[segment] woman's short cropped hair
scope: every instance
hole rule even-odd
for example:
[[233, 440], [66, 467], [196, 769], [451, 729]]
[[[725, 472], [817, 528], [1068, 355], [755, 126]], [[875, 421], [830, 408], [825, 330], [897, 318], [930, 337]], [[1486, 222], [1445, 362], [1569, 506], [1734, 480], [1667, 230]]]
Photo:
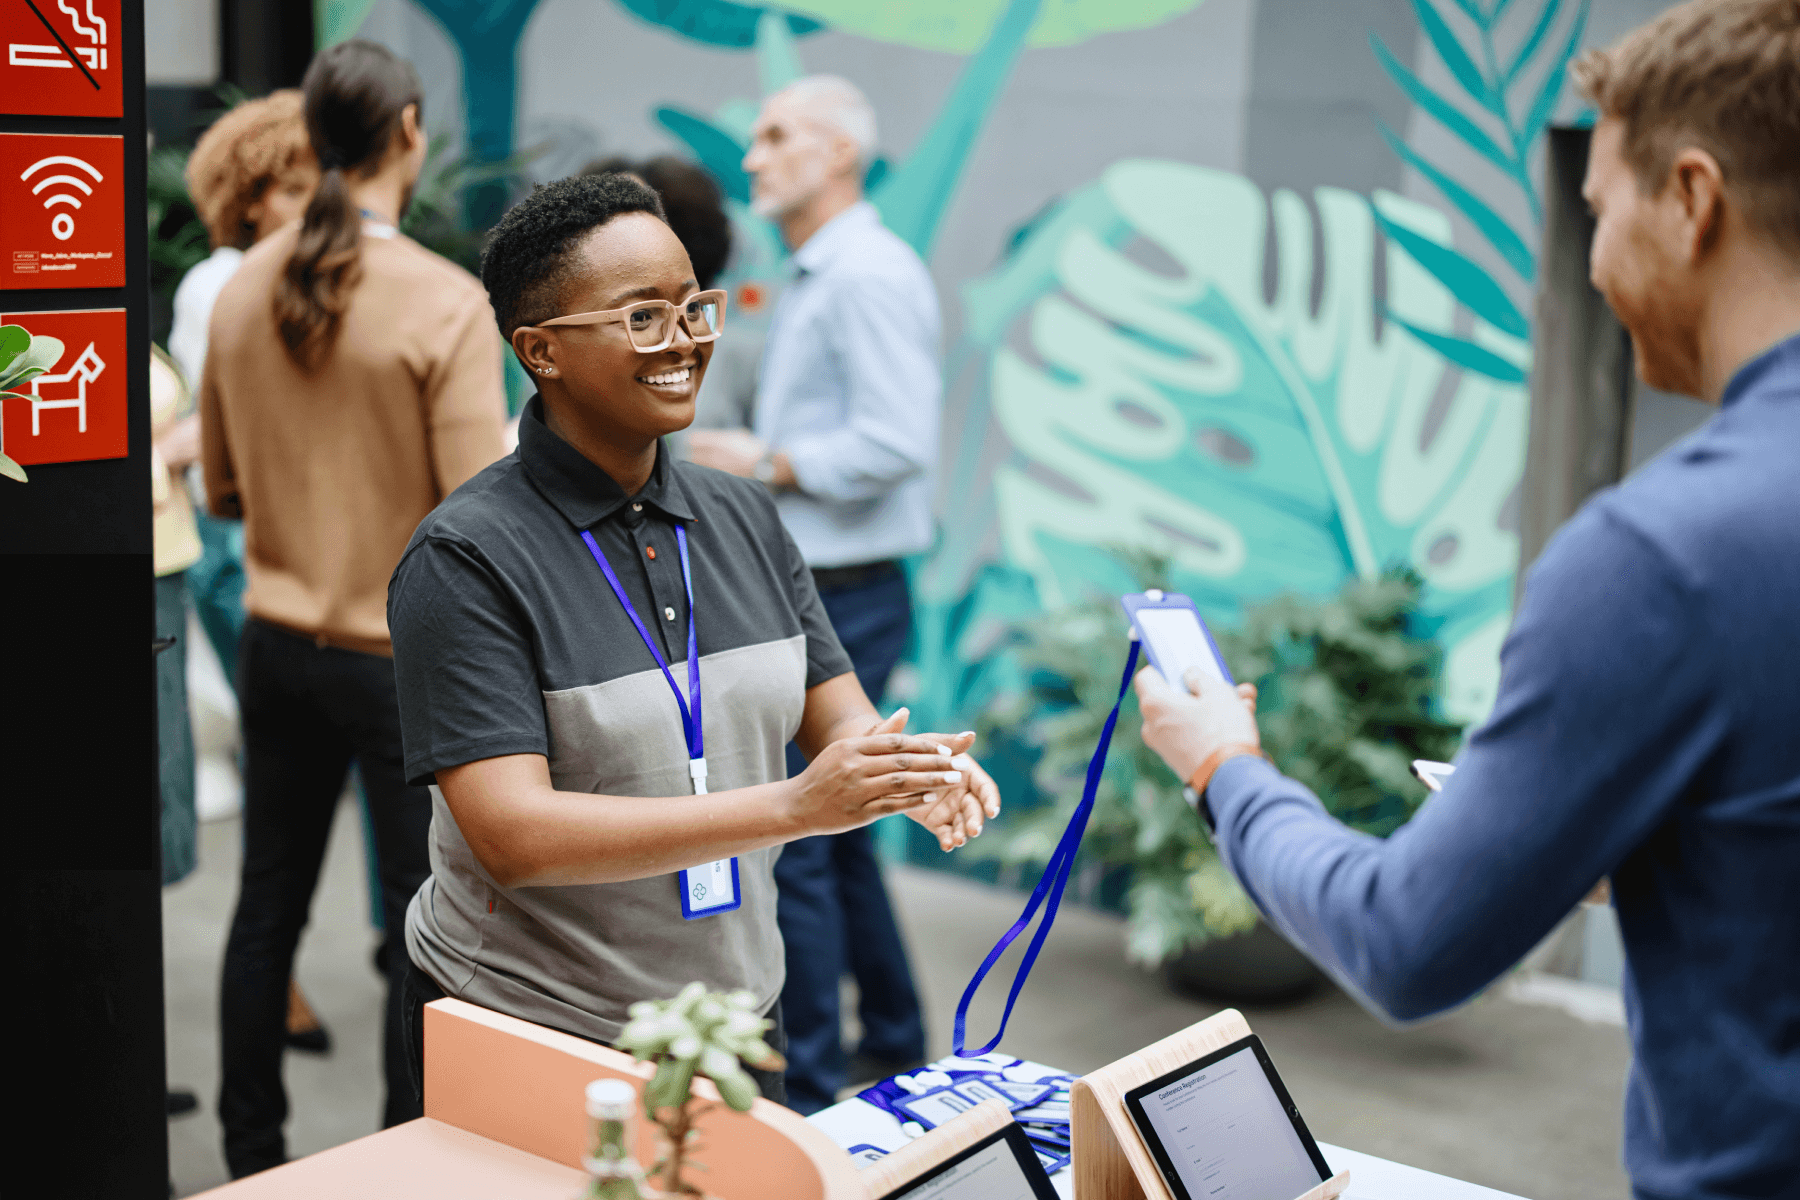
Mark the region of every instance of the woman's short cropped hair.
[[227, 246], [246, 247], [255, 239], [246, 215], [273, 182], [291, 169], [315, 162], [304, 119], [302, 93], [297, 89], [282, 89], [260, 99], [245, 100], [225, 113], [202, 135], [188, 159], [184, 173], [189, 194], [215, 248]]
[[481, 274], [501, 332], [509, 341], [516, 328], [561, 315], [556, 309], [560, 288], [571, 277], [575, 250], [583, 235], [625, 213], [644, 212], [666, 221], [663, 205], [655, 190], [630, 174], [576, 175], [538, 188], [502, 216], [490, 235], [482, 255]]
[[1589, 51], [1574, 67], [1576, 82], [1602, 113], [1623, 122], [1623, 153], [1644, 193], [1655, 195], [1664, 187], [1676, 155], [1689, 145], [1705, 150], [1719, 162], [1727, 189], [1752, 227], [1800, 263], [1800, 0], [1687, 0], [1604, 50]]

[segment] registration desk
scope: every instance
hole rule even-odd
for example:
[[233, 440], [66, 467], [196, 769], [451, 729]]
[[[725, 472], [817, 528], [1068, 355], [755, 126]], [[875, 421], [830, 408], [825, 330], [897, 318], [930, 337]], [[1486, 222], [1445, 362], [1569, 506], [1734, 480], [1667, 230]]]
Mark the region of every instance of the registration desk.
[[[651, 1069], [613, 1050], [455, 1000], [439, 1000], [428, 1006], [425, 1015], [425, 1117], [206, 1193], [210, 1200], [317, 1200], [578, 1200], [586, 1181], [579, 1164], [587, 1129], [582, 1097], [587, 1082], [607, 1075], [641, 1082]], [[901, 1147], [908, 1139], [895, 1118], [860, 1100], [849, 1100], [808, 1119], [759, 1099], [749, 1113], [737, 1114], [718, 1104], [699, 1123], [701, 1145], [696, 1157], [711, 1168], [698, 1177], [719, 1200], [869, 1200], [868, 1189], [845, 1150], [855, 1144]], [[1321, 1142], [1332, 1169], [1350, 1172], [1349, 1200], [1517, 1200], [1499, 1192]], [[654, 1162], [653, 1130], [640, 1121], [639, 1161]], [[1059, 1195], [1072, 1200], [1074, 1171], [1065, 1169], [1051, 1178]], [[707, 1080], [695, 1082], [695, 1095], [716, 1100]]]

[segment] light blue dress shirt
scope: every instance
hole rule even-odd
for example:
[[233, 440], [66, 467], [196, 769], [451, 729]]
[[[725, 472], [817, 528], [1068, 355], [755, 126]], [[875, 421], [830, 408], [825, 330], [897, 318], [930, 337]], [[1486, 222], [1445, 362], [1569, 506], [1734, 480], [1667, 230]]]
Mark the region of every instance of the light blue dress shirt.
[[809, 566], [828, 567], [874, 562], [924, 551], [933, 542], [933, 492], [941, 422], [940, 312], [936, 292], [922, 259], [884, 225], [866, 200], [837, 215], [804, 243], [791, 259], [795, 277], [776, 305], [763, 358], [754, 432], [769, 446], [788, 455], [800, 490], [778, 494], [778, 510]]

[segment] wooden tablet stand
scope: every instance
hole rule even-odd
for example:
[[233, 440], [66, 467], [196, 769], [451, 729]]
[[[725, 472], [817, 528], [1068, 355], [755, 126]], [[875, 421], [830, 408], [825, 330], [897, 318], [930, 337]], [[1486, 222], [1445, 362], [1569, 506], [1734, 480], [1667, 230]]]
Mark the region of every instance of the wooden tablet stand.
[[860, 1170], [870, 1197], [878, 1199], [906, 1185], [1014, 1120], [1010, 1109], [996, 1100], [987, 1100]]
[[[1174, 1200], [1158, 1167], [1145, 1146], [1125, 1106], [1124, 1093], [1251, 1034], [1250, 1026], [1236, 1009], [1227, 1009], [1077, 1080], [1072, 1087], [1072, 1164], [1075, 1200]], [[1332, 1200], [1346, 1188], [1349, 1176], [1344, 1170], [1296, 1200]]]
[[[588, 1082], [614, 1076], [640, 1086], [653, 1069], [616, 1050], [451, 998], [428, 1003], [424, 1011], [424, 1115], [550, 1161], [579, 1168], [587, 1135], [584, 1096]], [[724, 1107], [709, 1079], [694, 1079], [694, 1098], [716, 1102], [697, 1122], [698, 1159], [710, 1169], [699, 1176], [708, 1194], [726, 1200], [866, 1200], [867, 1192], [853, 1161], [822, 1132], [791, 1110], [758, 1097], [747, 1114]], [[640, 1119], [636, 1154], [645, 1165], [656, 1161], [656, 1130]]]

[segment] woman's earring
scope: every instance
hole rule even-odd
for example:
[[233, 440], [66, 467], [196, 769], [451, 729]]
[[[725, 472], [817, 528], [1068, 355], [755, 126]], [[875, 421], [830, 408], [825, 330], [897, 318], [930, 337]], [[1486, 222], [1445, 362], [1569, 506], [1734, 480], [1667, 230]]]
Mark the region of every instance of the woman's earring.
[[551, 368], [547, 367], [540, 367], [537, 372], [543, 375], [547, 375], [551, 373]]

